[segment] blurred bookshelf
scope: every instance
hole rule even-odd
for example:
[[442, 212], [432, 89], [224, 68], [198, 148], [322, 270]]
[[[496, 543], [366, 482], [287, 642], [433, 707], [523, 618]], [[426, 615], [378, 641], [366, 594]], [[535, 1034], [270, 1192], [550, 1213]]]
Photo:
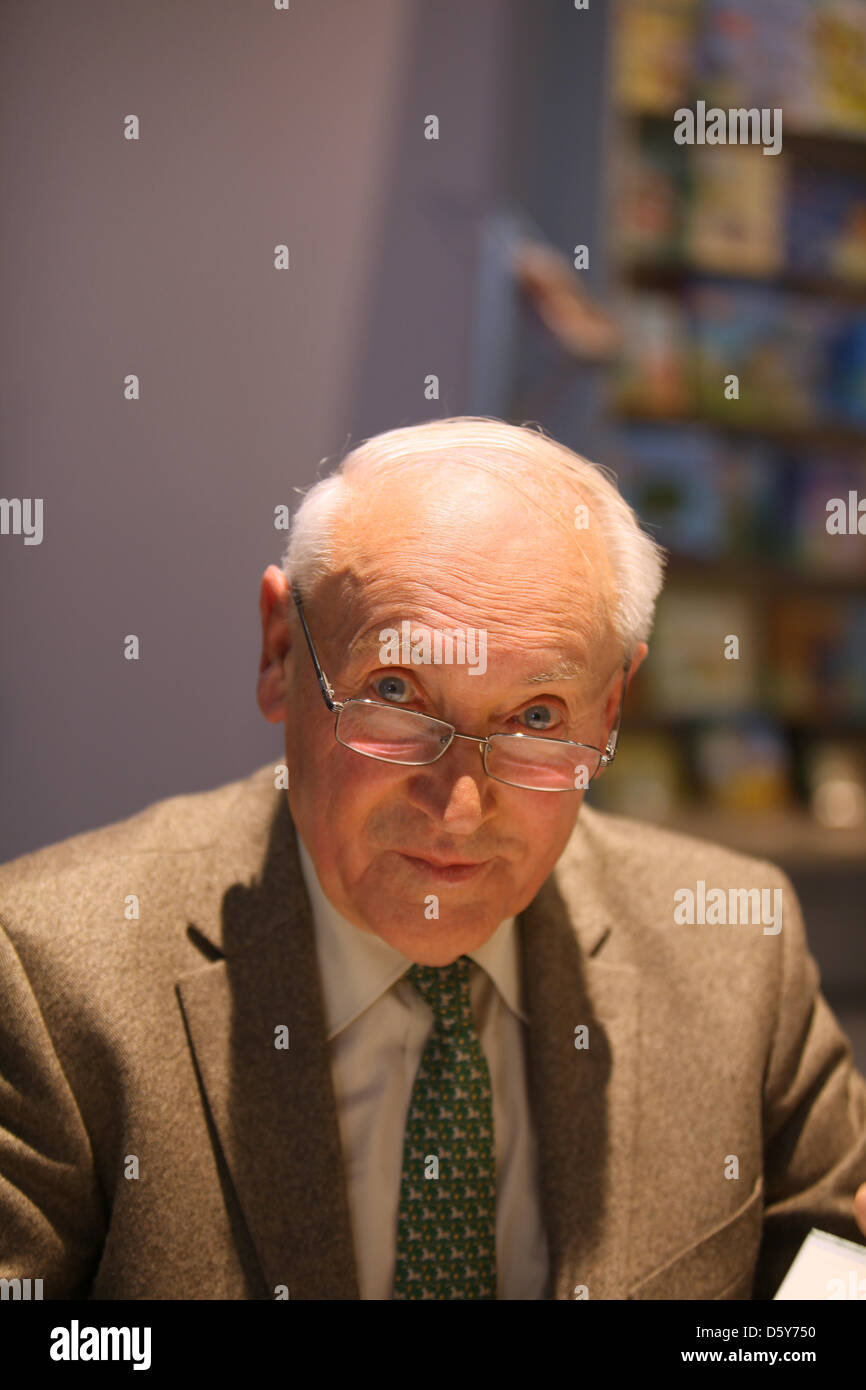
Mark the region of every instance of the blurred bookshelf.
[[[631, 689], [618, 761], [592, 791], [594, 804], [657, 821], [785, 864], [866, 864], [866, 5], [832, 0], [619, 0], [611, 36], [612, 110], [608, 190], [612, 303], [622, 330], [622, 345], [606, 374], [603, 392], [614, 444], [605, 457], [624, 495], [670, 556], [649, 660]], [[710, 107], [782, 110], [782, 148], [769, 156], [757, 145], [677, 145], [674, 112], [699, 100]], [[838, 499], [839, 530], [828, 529], [830, 499]]]

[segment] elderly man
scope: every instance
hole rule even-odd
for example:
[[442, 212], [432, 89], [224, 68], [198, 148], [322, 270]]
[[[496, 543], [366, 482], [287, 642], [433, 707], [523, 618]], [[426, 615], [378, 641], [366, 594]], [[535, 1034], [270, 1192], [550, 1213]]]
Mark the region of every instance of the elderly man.
[[[44, 1297], [149, 1298], [735, 1299], [771, 1297], [811, 1225], [855, 1239], [866, 1226], [866, 1086], [821, 992], [791, 884], [771, 865], [582, 806], [587, 785], [613, 760], [626, 686], [643, 660], [662, 572], [659, 552], [603, 472], [535, 430], [461, 417], [389, 432], [364, 443], [307, 494], [295, 518], [284, 568], [267, 568], [260, 597], [263, 645], [257, 700], [266, 719], [284, 724], [286, 760], [212, 793], [168, 800], [125, 822], [25, 857], [0, 870], [3, 921], [0, 1026], [0, 1274], [44, 1280]], [[684, 924], [674, 905], [701, 881], [709, 891], [782, 903], [775, 925]]]

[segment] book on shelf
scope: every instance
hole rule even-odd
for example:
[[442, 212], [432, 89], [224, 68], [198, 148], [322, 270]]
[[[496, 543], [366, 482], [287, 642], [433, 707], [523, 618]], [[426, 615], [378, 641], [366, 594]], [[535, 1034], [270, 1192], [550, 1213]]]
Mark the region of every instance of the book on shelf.
[[777, 722], [758, 715], [750, 715], [739, 720], [712, 724], [701, 728], [695, 734], [693, 747], [694, 765], [704, 802], [719, 810], [751, 812], [768, 811], [789, 806], [793, 800], [792, 758], [787, 738]]
[[812, 43], [815, 0], [703, 0], [694, 53], [694, 84], [710, 105], [726, 108], [737, 107], [782, 108], [786, 117], [807, 125], [815, 120], [818, 100]]
[[660, 544], [673, 553], [698, 559], [719, 559], [725, 552], [726, 536], [715, 440], [705, 431], [631, 426], [624, 433], [622, 446], [610, 461], [622, 494]]
[[866, 136], [866, 7], [861, 0], [619, 0], [615, 38], [614, 91], [619, 104], [632, 112], [668, 117], [679, 107], [692, 105], [697, 96], [720, 108], [782, 108], [787, 129], [794, 131], [817, 132], [858, 139]]
[[689, 196], [689, 152], [685, 147], [675, 144], [668, 131], [651, 126], [637, 132], [634, 138], [626, 142], [616, 193], [614, 224], [616, 230], [618, 254], [626, 261], [677, 265], [683, 260], [683, 219]]
[[766, 681], [771, 705], [782, 717], [826, 722], [828, 726], [841, 719], [856, 723], [866, 717], [866, 600], [858, 596], [787, 595], [778, 597], [771, 606], [766, 656]]
[[858, 497], [866, 497], [866, 464], [844, 456], [838, 457], [826, 453], [801, 460], [795, 467], [791, 496], [793, 503], [793, 523], [791, 535], [793, 558], [803, 569], [816, 574], [839, 576], [866, 575], [866, 538], [857, 532], [835, 534], [827, 530], [828, 502], [835, 498], [844, 499], [847, 509], [849, 494], [853, 491]]
[[676, 556], [708, 562], [747, 557], [764, 562], [771, 560], [791, 562], [798, 558], [793, 544], [797, 492], [792, 483], [792, 470], [773, 447], [748, 439], [733, 441], [706, 430], [660, 424], [641, 426], [630, 424], [623, 430], [619, 449], [610, 460], [623, 495], [660, 544]]
[[820, 275], [854, 283], [866, 283], [866, 158], [863, 171], [858, 175], [845, 171], [794, 165], [789, 177], [786, 213], [786, 264], [791, 271], [808, 275]]
[[644, 112], [672, 113], [673, 109], [689, 100], [694, 79], [697, 32], [701, 17], [701, 0], [619, 0], [615, 40], [614, 88], [617, 100], [625, 107]]
[[742, 275], [768, 275], [778, 273], [785, 265], [785, 193], [786, 165], [782, 158], [765, 158], [759, 146], [700, 146], [689, 149], [690, 191], [683, 214], [683, 252], [686, 263], [695, 269]]
[[758, 625], [751, 596], [740, 592], [692, 590], [672, 579], [660, 598], [652, 640], [652, 660], [647, 662], [645, 684], [649, 706], [658, 716], [682, 718], [744, 711], [754, 706], [759, 696], [758, 680], [761, 654]]
[[[689, 287], [696, 342], [697, 397], [701, 413], [742, 424], [808, 425], [819, 420], [828, 367], [825, 339], [834, 312], [824, 305], [787, 295], [762, 285], [737, 286], [699, 283]], [[726, 396], [726, 381], [736, 375], [738, 395], [734, 400]]]

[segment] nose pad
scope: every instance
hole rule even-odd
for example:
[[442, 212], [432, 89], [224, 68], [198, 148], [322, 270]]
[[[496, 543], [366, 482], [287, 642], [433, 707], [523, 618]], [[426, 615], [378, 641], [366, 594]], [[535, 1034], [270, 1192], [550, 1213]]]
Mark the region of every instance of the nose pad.
[[[487, 741], [484, 739], [477, 739], [472, 736], [456, 734], [456, 732], [453, 737], [454, 743], [459, 739], [474, 741], [483, 760]], [[442, 736], [440, 742], [448, 742], [447, 736]]]
[[[482, 763], [482, 768], [486, 774], [485, 757], [485, 751], [487, 744], [487, 740], [474, 738], [473, 736], [456, 734], [455, 732], [452, 741], [452, 745], [457, 743], [458, 740], [472, 741], [476, 744]], [[444, 735], [442, 741], [446, 741]]]

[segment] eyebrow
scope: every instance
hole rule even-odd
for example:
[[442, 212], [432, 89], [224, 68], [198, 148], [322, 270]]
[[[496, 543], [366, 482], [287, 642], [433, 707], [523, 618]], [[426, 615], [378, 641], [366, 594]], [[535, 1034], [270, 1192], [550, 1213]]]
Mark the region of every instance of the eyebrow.
[[526, 677], [523, 683], [528, 684], [546, 684], [586, 676], [589, 672], [590, 668], [587, 663], [576, 659], [572, 660], [564, 659], [549, 671], [533, 674]]
[[[527, 685], [548, 684], [578, 678], [586, 678], [592, 671], [590, 664], [575, 657], [562, 659], [552, 668], [523, 677], [519, 683]], [[377, 650], [383, 645], [376, 631], [370, 631], [349, 645], [346, 661], [347, 665], [356, 661], [367, 654], [371, 650]]]

